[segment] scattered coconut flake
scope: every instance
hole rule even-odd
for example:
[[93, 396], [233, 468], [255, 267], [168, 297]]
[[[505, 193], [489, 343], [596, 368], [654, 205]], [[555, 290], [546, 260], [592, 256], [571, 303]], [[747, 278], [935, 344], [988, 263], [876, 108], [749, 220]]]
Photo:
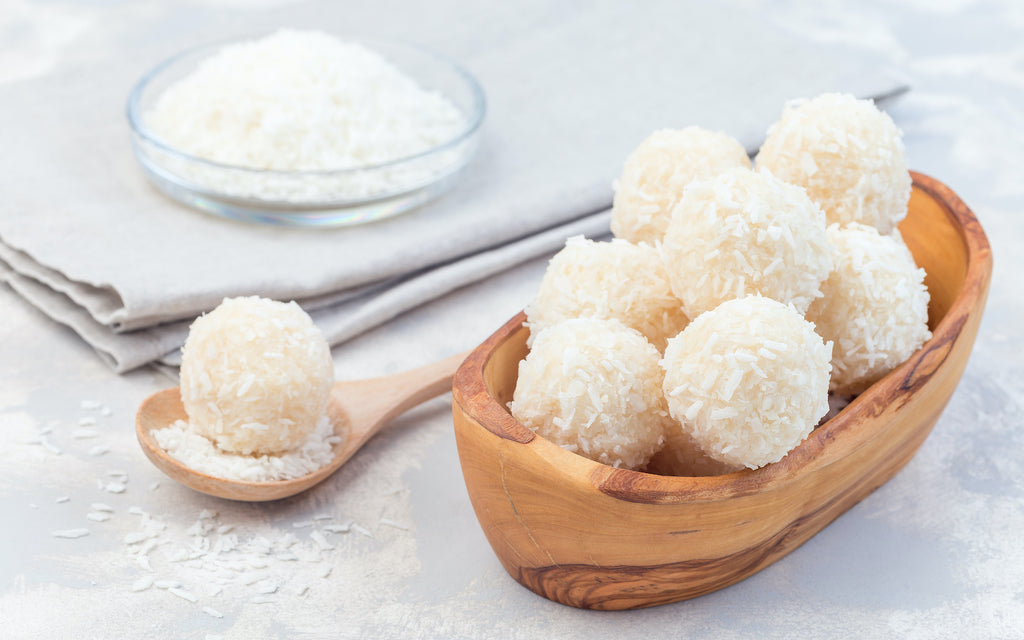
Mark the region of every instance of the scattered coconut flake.
[[252, 571], [240, 575], [238, 581], [241, 584], [247, 586], [253, 585], [261, 580], [265, 579], [266, 573], [258, 571]]
[[144, 516], [149, 514], [137, 506], [130, 506], [127, 512], [133, 515]]
[[324, 535], [319, 531], [314, 531], [310, 534], [310, 538], [318, 545], [320, 549], [325, 550], [332, 550], [336, 548], [333, 544], [329, 543]]
[[259, 569], [266, 568], [268, 564], [267, 560], [261, 557], [254, 557], [249, 557], [248, 562], [249, 566], [255, 569]]
[[264, 604], [269, 603], [276, 602], [276, 598], [269, 595], [258, 595], [251, 598], [250, 601], [255, 604]]
[[113, 481], [106, 484], [103, 488], [103, 490], [109, 493], [113, 493], [118, 494], [123, 493], [126, 489], [126, 485], [121, 482]]
[[59, 504], [61, 503], [65, 503], [70, 501], [70, 497], [68, 496], [60, 496], [54, 501]]
[[309, 520], [304, 521], [294, 522], [291, 525], [295, 528], [303, 528], [313, 526], [313, 521]]
[[348, 533], [351, 529], [351, 523], [346, 523], [344, 524], [336, 524], [324, 525], [322, 528], [323, 531], [334, 533]]
[[62, 450], [44, 437], [40, 439], [40, 444], [52, 453], [56, 455], [62, 455]]
[[152, 576], [142, 576], [134, 582], [131, 588], [132, 592], [140, 592], [148, 589], [153, 586], [154, 582]]
[[108, 417], [112, 415], [112, 411], [109, 406], [103, 406], [100, 410], [100, 414], [105, 417]]
[[198, 599], [196, 595], [185, 589], [176, 587], [172, 587], [167, 590], [171, 593], [181, 598], [193, 603], [197, 602]]
[[91, 510], [96, 511], [113, 512], [114, 508], [104, 503], [93, 503], [89, 506]]
[[[321, 542], [327, 542], [320, 531], [312, 530], [322, 539], [318, 542], [314, 536], [301, 540], [290, 531], [273, 536], [260, 535], [234, 524], [222, 522], [214, 511], [205, 510], [192, 525], [169, 525], [135, 506], [128, 510], [139, 517], [140, 530], [129, 534], [124, 539], [129, 557], [149, 573], [154, 573], [147, 553], [159, 546], [162, 552], [152, 560], [168, 564], [158, 568], [163, 575], [158, 587], [168, 589], [175, 588], [200, 599], [213, 596], [230, 586], [248, 589], [248, 596], [258, 597], [257, 603], [274, 601], [273, 595], [282, 591], [284, 578], [291, 584], [309, 583], [314, 577], [330, 575], [331, 566], [323, 561]], [[196, 592], [182, 587], [182, 583], [204, 585]], [[312, 564], [295, 564], [298, 559]], [[288, 586], [288, 594], [295, 588]], [[289, 571], [293, 577], [285, 578]]]
[[29, 507], [34, 509], [38, 509], [39, 508], [37, 504], [33, 503], [29, 503]]
[[325, 565], [320, 572], [320, 577], [325, 580], [330, 575], [333, 568], [331, 565]]
[[263, 580], [254, 585], [257, 592], [261, 594], [271, 594], [276, 593], [279, 587], [277, 583], [271, 580]]
[[101, 456], [109, 451], [109, 447], [105, 445], [96, 445], [88, 450], [88, 455], [95, 457]]
[[79, 428], [71, 431], [71, 437], [75, 439], [89, 439], [93, 438], [98, 437], [99, 433], [95, 429], [87, 428]]
[[333, 516], [329, 514], [318, 514], [313, 517], [313, 520], [316, 521], [325, 520], [329, 520], [333, 519]]
[[373, 538], [372, 534], [369, 530], [362, 526], [354, 522], [350, 524], [351, 529], [368, 537]]
[[73, 539], [85, 536], [89, 534], [89, 530], [85, 528], [72, 528], [74, 529], [60, 530], [51, 532], [51, 535], [58, 538], [64, 538]]
[[205, 605], [202, 609], [203, 612], [212, 617], [220, 619], [224, 617], [222, 613], [217, 610], [213, 608]]
[[92, 426], [97, 424], [97, 420], [93, 417], [83, 417], [79, 419], [79, 425], [84, 427], [87, 426]]
[[379, 522], [381, 524], [405, 531], [409, 530], [409, 526], [399, 523], [390, 519], [385, 518], [381, 518]]
[[111, 518], [110, 512], [90, 512], [86, 514], [86, 518], [92, 521], [99, 522], [105, 522]]
[[158, 481], [152, 483], [149, 488], [149, 489], [152, 493], [160, 488], [160, 482]]
[[128, 475], [127, 471], [119, 470], [110, 470], [106, 472], [108, 477], [117, 478], [123, 478], [127, 479]]
[[101, 402], [94, 400], [90, 400], [86, 399], [81, 401], [80, 407], [85, 410], [98, 410], [103, 406]]

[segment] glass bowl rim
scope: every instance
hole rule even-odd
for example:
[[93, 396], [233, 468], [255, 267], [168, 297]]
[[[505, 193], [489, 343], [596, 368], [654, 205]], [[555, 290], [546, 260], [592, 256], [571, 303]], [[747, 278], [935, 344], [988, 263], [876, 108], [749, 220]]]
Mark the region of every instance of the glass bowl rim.
[[203, 52], [211, 53], [228, 45], [251, 41], [271, 35], [277, 31], [272, 31], [254, 35], [229, 38], [189, 47], [163, 60], [142, 75], [130, 91], [125, 108], [125, 112], [132, 132], [142, 140], [166, 152], [191, 162], [221, 170], [244, 172], [249, 174], [299, 178], [314, 176], [329, 177], [360, 174], [364, 172], [399, 167], [407, 163], [438, 154], [443, 151], [456, 147], [472, 137], [481, 126], [486, 112], [486, 98], [481, 85], [471, 73], [453, 59], [430, 49], [397, 38], [369, 36], [337, 36], [347, 43], [363, 44], [386, 59], [385, 55], [374, 49], [373, 43], [384, 43], [411, 51], [431, 59], [444, 65], [465, 83], [471, 95], [471, 105], [465, 125], [453, 136], [447, 140], [417, 153], [378, 163], [340, 169], [308, 170], [289, 170], [263, 169], [219, 162], [191, 154], [163, 140], [145, 125], [141, 111], [141, 99], [144, 92], [157, 77], [169, 67], [187, 57]]

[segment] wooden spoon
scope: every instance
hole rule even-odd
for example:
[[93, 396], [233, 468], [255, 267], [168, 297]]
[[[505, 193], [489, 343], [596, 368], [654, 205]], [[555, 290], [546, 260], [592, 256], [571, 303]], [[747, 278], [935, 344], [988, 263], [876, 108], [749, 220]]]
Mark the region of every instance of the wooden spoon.
[[162, 471], [173, 479], [199, 492], [228, 499], [255, 502], [275, 500], [291, 496], [310, 488], [328, 477], [348, 460], [388, 422], [413, 407], [450, 390], [454, 373], [469, 353], [465, 352], [412, 370], [378, 378], [336, 382], [332, 391], [328, 412], [336, 434], [343, 437], [343, 441], [333, 446], [334, 459], [319, 469], [301, 477], [281, 481], [253, 482], [218, 478], [190, 468], [170, 455], [157, 444], [150, 431], [169, 426], [177, 420], [187, 420], [178, 387], [166, 389], [151, 395], [141, 404], [136, 417], [137, 438], [146, 456]]

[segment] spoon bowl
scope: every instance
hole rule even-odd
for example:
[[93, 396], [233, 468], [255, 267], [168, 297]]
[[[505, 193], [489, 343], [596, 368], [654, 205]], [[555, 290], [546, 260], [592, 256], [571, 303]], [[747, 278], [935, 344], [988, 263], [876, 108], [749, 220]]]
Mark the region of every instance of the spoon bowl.
[[519, 361], [528, 353], [523, 315], [519, 313], [471, 354], [455, 376], [453, 395], [455, 434], [466, 487], [482, 530], [502, 564], [515, 580], [542, 596], [572, 606], [597, 609], [629, 609], [673, 602], [706, 594], [742, 580], [788, 554], [896, 474], [910, 460], [930, 432], [962, 376], [981, 318], [992, 270], [991, 248], [975, 216], [951, 190], [932, 178], [912, 172], [914, 186], [907, 217], [899, 228], [918, 265], [926, 270], [932, 338], [900, 366], [865, 391], [776, 464], [714, 477], [673, 477], [609, 467], [570, 452], [537, 435], [515, 420], [506, 407], [515, 389]]
[[342, 440], [332, 446], [333, 457], [329, 464], [300, 477], [276, 481], [256, 482], [219, 478], [190, 468], [163, 450], [156, 441], [151, 432], [187, 418], [178, 386], [152, 394], [141, 405], [136, 416], [136, 435], [143, 451], [153, 464], [171, 478], [201, 493], [234, 500], [254, 502], [269, 501], [288, 497], [309, 489], [329, 477], [391, 420], [413, 407], [450, 390], [454, 373], [467, 354], [463, 353], [425, 366], [389, 376], [355, 381], [338, 381], [333, 387], [327, 412], [335, 433]]

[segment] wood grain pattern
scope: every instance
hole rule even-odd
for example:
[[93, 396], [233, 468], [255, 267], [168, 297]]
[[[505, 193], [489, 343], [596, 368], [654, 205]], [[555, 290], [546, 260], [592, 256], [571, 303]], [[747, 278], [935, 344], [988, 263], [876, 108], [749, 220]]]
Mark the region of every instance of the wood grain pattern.
[[669, 477], [607, 467], [565, 451], [517, 423], [505, 407], [514, 389], [519, 360], [527, 353], [522, 313], [508, 322], [468, 357], [455, 376], [453, 411], [457, 443], [466, 486], [480, 525], [503, 566], [519, 582], [542, 596], [573, 606], [600, 609], [645, 607], [695, 597], [735, 583], [786, 555], [889, 479], [910, 460], [930, 432], [961, 377], [978, 330], [993, 265], [988, 242], [974, 215], [947, 187], [929, 177], [913, 172], [914, 189], [907, 218], [899, 227], [908, 246], [925, 272], [930, 293], [929, 322], [934, 336], [906, 362], [855, 399], [838, 416], [821, 426], [779, 463], [716, 477]]
[[281, 499], [304, 491], [323, 481], [338, 469], [391, 420], [420, 403], [450, 390], [454, 373], [467, 354], [463, 353], [425, 366], [389, 376], [370, 379], [337, 382], [332, 390], [328, 413], [336, 434], [343, 440], [333, 446], [334, 457], [330, 463], [306, 475], [294, 479], [266, 482], [247, 482], [216, 477], [190, 469], [161, 448], [150, 432], [187, 418], [177, 387], [154, 393], [141, 404], [136, 417], [136, 435], [142, 449], [151, 462], [171, 478], [199, 492], [233, 500], [257, 502]]

